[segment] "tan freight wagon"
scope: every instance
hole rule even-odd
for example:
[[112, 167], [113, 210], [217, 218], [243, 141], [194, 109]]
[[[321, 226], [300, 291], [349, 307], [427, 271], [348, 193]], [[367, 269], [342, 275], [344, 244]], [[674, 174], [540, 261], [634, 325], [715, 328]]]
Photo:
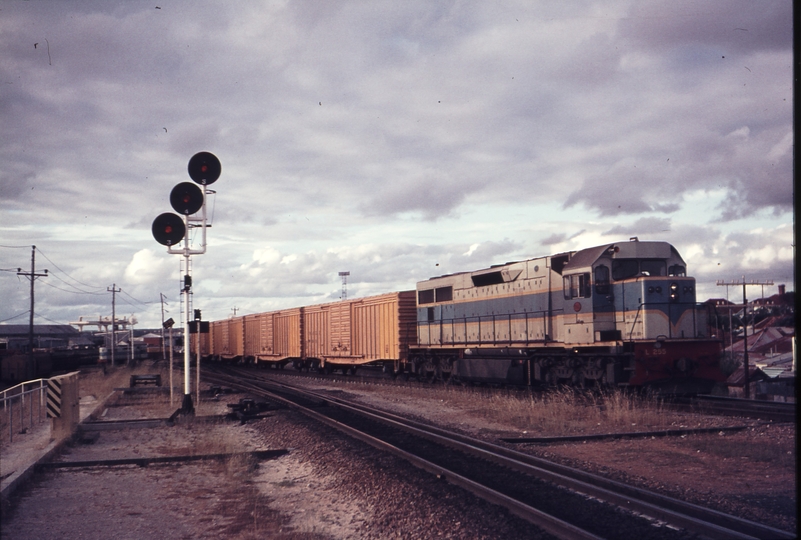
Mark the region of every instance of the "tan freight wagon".
[[273, 364], [277, 367], [283, 367], [292, 359], [299, 359], [301, 355], [301, 340], [300, 336], [301, 318], [301, 308], [292, 309], [248, 315], [244, 317], [244, 357], [247, 362], [253, 362], [257, 364]]
[[244, 324], [243, 317], [239, 317], [211, 322], [210, 326], [212, 357], [217, 360], [234, 361], [238, 361], [244, 358]]
[[416, 300], [415, 291], [403, 291], [376, 296], [305, 307], [302, 314], [302, 337], [304, 366], [309, 367], [318, 367], [330, 372], [333, 368], [353, 372], [358, 365], [373, 363], [391, 366], [397, 371], [400, 364], [406, 362], [410, 345], [415, 343]]

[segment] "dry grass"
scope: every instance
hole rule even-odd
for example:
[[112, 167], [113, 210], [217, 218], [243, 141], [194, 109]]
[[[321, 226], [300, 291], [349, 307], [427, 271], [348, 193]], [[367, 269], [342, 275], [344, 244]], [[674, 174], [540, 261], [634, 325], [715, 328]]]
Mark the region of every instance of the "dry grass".
[[589, 393], [580, 393], [570, 390], [555, 390], [543, 393], [523, 391], [474, 388], [442, 387], [431, 388], [411, 386], [407, 387], [383, 387], [379, 392], [391, 395], [390, 399], [417, 402], [434, 400], [442, 404], [443, 408], [456, 409], [466, 417], [505, 425], [518, 430], [544, 435], [558, 435], [630, 431], [640, 431], [670, 427], [670, 419], [658, 397], [616, 390], [611, 390]]
[[519, 429], [551, 434], [585, 433], [589, 431], [636, 431], [657, 426], [664, 425], [661, 403], [656, 399], [614, 390], [588, 394], [578, 394], [570, 390], [556, 390], [542, 394], [528, 393], [502, 393], [494, 392], [482, 398], [488, 405], [477, 411], [487, 419], [500, 422], [504, 421]]

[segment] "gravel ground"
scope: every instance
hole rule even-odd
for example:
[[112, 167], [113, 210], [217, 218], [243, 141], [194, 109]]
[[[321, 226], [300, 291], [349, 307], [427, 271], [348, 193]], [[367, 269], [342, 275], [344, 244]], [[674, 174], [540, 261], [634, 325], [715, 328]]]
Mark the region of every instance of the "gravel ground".
[[[541, 538], [546, 537], [525, 522], [393, 457], [382, 455], [367, 445], [340, 436], [286, 409], [244, 425], [234, 422], [186, 422], [170, 427], [104, 432], [94, 445], [73, 445], [60, 460], [176, 455], [284, 448], [290, 451], [282, 457], [258, 462], [240, 457], [219, 462], [101, 468], [63, 469], [37, 474], [32, 482], [14, 496], [10, 512], [4, 515], [0, 538], [310, 538]], [[543, 445], [514, 445], [516, 449], [540, 455], [789, 530], [796, 528], [795, 426], [755, 426], [747, 432], [668, 438]], [[482, 414], [481, 407], [466, 408], [447, 402], [434, 388], [429, 399], [417, 391], [412, 397], [372, 385], [312, 382], [306, 384], [381, 407], [417, 416], [497, 443], [499, 436], [521, 436], [519, 427]], [[136, 407], [109, 407], [106, 419], [166, 416], [170, 407], [140, 399]], [[203, 414], [219, 414], [242, 396], [232, 394], [218, 403], [204, 403]], [[668, 425], [711, 425], [722, 420], [679, 417], [664, 419]], [[787, 459], [774, 459], [788, 451]], [[758, 448], [771, 450], [759, 456]]]
[[[58, 470], [40, 473], [11, 499], [11, 510], [4, 516], [0, 539], [98, 538], [378, 538], [549, 538], [527, 523], [397, 459], [383, 455], [361, 442], [346, 439], [286, 409], [244, 425], [232, 421], [219, 423], [187, 422], [171, 427], [101, 432], [98, 441], [90, 445], [74, 444], [58, 460], [71, 461], [211, 453], [224, 451], [285, 448], [291, 451], [282, 457], [257, 463], [248, 459], [169, 465], [99, 467]], [[146, 416], [140, 407], [109, 407], [106, 419], [128, 419]], [[233, 404], [242, 396], [229, 396]], [[161, 410], [151, 404], [145, 410]]]
[[[626, 426], [625, 431], [644, 431], [666, 429], [743, 425], [752, 426], [743, 431], [665, 437], [542, 444], [505, 444], [510, 448], [590, 471], [618, 480], [785, 530], [795, 531], [797, 526], [796, 429], [794, 424], [771, 424], [748, 419], [663, 412], [657, 425]], [[468, 408], [448, 402], [441, 391], [432, 387], [428, 401], [418, 391], [407, 399], [401, 391], [388, 391], [376, 385], [349, 383], [328, 384], [317, 381], [304, 384], [344, 397], [352, 398], [381, 408], [419, 417], [424, 420], [498, 444], [501, 437], [552, 436], [561, 433], [538, 433], [513, 427], [513, 422], [498, 421], [496, 415], [489, 417], [479, 408]], [[587, 433], [616, 431], [589, 425]]]

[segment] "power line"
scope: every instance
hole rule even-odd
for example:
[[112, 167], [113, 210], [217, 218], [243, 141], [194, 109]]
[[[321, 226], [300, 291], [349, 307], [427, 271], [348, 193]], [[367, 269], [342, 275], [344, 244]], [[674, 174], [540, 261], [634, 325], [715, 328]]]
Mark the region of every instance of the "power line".
[[43, 319], [47, 321], [51, 322], [55, 324], [64, 325], [68, 325], [68, 323], [65, 323], [60, 321], [56, 321], [48, 318], [40, 314], [35, 316], [38, 318]]
[[97, 295], [99, 296], [104, 294], [104, 292], [96, 292], [84, 291], [65, 281], [54, 274], [51, 273], [47, 275], [52, 275], [58, 279], [67, 286], [72, 287], [78, 290], [69, 290], [58, 287], [49, 283], [45, 282], [45, 284], [54, 289], [69, 293], [76, 294], [80, 294]]
[[142, 305], [147, 306], [153, 304], [157, 303], [155, 302], [148, 302], [142, 301], [134, 297], [128, 293], [124, 291], [121, 291], [122, 293], [123, 294]]
[[61, 272], [74, 281], [86, 287], [99, 290], [103, 288], [84, 283], [74, 278], [62, 269], [51, 260], [39, 249], [40, 254], [52, 264]]
[[28, 314], [30, 310], [27, 310], [19, 314], [6, 319], [0, 320], [0, 323], [15, 319], [24, 315]]

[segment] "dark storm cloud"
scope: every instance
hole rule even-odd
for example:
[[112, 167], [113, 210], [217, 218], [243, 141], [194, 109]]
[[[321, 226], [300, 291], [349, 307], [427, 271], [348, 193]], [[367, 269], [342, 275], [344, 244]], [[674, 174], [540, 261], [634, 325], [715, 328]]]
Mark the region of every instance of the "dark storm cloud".
[[[775, 232], [792, 210], [792, 58], [789, 2], [622, 3], [610, 2], [387, 2], [170, 2], [158, 10], [148, 2], [5, 2], [0, 21], [0, 232], [5, 244], [38, 245], [86, 282], [119, 285], [135, 296], [152, 298], [175, 288], [178, 260], [153, 242], [149, 225], [156, 214], [168, 211], [171, 186], [187, 180], [186, 162], [197, 150], [216, 152], [224, 167], [209, 208], [214, 220], [207, 253], [197, 259], [198, 295], [213, 297], [219, 317], [230, 315], [230, 300], [258, 296], [262, 306], [338, 295], [337, 270], [352, 270], [354, 295], [410, 287], [419, 279], [542, 254], [546, 251], [580, 249], [606, 233], [667, 235], [658, 228], [669, 218], [671, 233], [693, 253], [718, 253], [726, 233], [760, 226]], [[108, 302], [75, 295], [76, 310], [105, 313]], [[702, 207], [704, 193], [721, 206], [692, 214], [687, 208]], [[776, 248], [753, 255], [786, 262], [785, 253]], [[27, 310], [23, 293], [0, 311]], [[54, 292], [52, 307], [61, 310], [65, 300]], [[684, 233], [693, 226], [707, 235]]]
[[686, 0], [674, 2], [651, 1], [634, 2], [627, 17], [621, 20], [619, 27], [621, 36], [642, 46], [657, 49], [671, 48], [699, 44], [708, 45], [729, 53], [748, 53], [758, 50], [784, 50], [792, 40], [792, 27], [791, 2], [779, 1], [756, 2], [745, 0], [736, 0], [713, 5], [709, 3]]

